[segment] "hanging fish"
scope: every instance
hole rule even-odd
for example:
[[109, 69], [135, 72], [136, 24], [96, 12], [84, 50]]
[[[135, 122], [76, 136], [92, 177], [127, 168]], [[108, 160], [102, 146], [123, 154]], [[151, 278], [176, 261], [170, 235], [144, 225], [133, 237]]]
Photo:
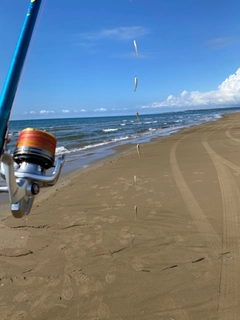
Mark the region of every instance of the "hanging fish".
[[136, 116], [138, 121], [140, 121], [139, 114], [140, 113], [136, 112]]
[[134, 48], [135, 48], [136, 56], [138, 56], [138, 49], [136, 40], [133, 40]]
[[135, 76], [134, 81], [134, 92], [135, 92], [138, 86], [138, 80], [137, 76]]

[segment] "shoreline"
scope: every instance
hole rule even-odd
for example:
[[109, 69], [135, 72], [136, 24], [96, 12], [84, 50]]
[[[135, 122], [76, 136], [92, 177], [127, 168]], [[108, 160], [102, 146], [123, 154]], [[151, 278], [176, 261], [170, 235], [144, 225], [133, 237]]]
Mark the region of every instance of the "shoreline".
[[[91, 150], [87, 153], [77, 152], [76, 154], [70, 155], [70, 160], [65, 162], [60, 176], [58, 181], [56, 185], [48, 188], [42, 188], [39, 195], [37, 195], [34, 201], [34, 204], [42, 199], [48, 198], [48, 193], [49, 196], [55, 192], [57, 186], [61, 184], [61, 187], [66, 185], [70, 179], [76, 175], [81, 174], [83, 170], [90, 170], [95, 166], [100, 166], [109, 159], [114, 159], [123, 156], [132, 151], [136, 148], [137, 144], [146, 145], [144, 144], [154, 143], [160, 140], [180, 133], [185, 130], [187, 130], [192, 127], [196, 127], [220, 120], [224, 115], [224, 114], [219, 118], [199, 124], [194, 124], [190, 126], [179, 129], [176, 129], [166, 134], [154, 137], [145, 137], [139, 140], [138, 137], [132, 141], [128, 142], [123, 141], [115, 144], [114, 142], [112, 146], [100, 147], [96, 147], [96, 150]], [[0, 218], [8, 213], [11, 214], [10, 205], [7, 193], [0, 193], [0, 207], [1, 209]], [[69, 156], [66, 154], [66, 158]]]

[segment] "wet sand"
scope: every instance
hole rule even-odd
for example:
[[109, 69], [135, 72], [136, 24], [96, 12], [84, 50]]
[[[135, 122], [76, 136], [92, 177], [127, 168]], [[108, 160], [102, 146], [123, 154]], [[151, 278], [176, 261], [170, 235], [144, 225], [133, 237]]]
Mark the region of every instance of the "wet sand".
[[14, 219], [9, 213], [0, 219], [0, 306], [1, 320], [30, 319], [44, 320], [67, 319], [157, 320], [216, 319], [240, 319], [240, 259], [239, 252], [240, 224], [240, 114], [230, 114], [217, 121], [187, 129], [177, 134], [140, 145], [140, 156], [135, 145], [128, 150], [118, 154], [62, 180], [38, 198], [30, 215], [19, 220]]

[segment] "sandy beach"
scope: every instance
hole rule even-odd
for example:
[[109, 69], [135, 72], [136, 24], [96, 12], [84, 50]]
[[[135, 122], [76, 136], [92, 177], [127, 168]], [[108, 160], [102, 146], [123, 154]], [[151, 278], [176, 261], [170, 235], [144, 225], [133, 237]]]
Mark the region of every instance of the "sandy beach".
[[0, 219], [0, 320], [30, 319], [45, 320], [73, 319], [96, 320], [100, 319], [123, 320], [173, 320], [240, 319], [240, 257], [239, 253], [240, 229], [240, 114], [229, 114], [217, 121], [186, 129], [179, 133], [141, 145], [138, 155], [136, 145], [128, 146], [127, 150], [121, 150], [115, 155], [63, 179], [59, 183], [37, 198], [31, 214], [19, 220], [12, 218], [10, 211]]

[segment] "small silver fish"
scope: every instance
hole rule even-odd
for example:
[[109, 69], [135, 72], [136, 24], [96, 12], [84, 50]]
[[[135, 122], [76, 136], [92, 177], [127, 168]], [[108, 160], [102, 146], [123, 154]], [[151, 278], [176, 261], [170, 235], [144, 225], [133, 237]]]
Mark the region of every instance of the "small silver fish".
[[133, 40], [133, 42], [136, 54], [138, 57], [138, 49], [136, 40]]
[[134, 92], [135, 92], [138, 86], [138, 80], [137, 76], [135, 76], [134, 81]]

